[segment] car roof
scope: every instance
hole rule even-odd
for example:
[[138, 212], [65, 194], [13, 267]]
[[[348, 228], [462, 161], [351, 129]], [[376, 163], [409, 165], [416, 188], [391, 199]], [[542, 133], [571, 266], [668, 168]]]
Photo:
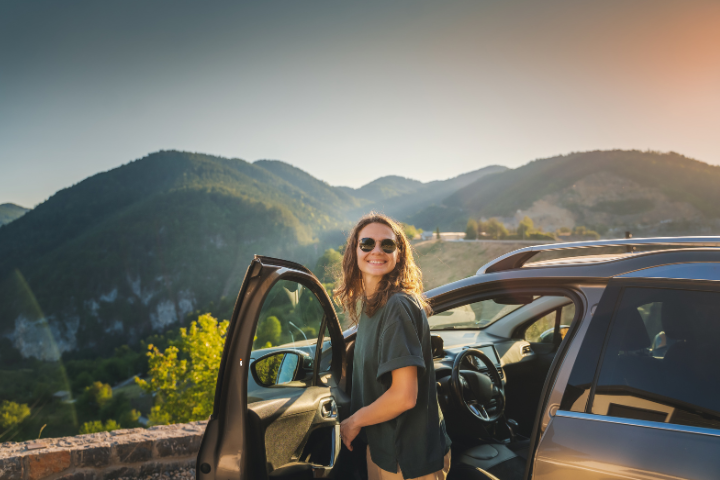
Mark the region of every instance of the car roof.
[[[685, 269], [682, 275], [677, 272], [652, 270], [652, 268], [665, 265], [699, 263], [710, 264], [720, 261], [720, 237], [668, 237], [655, 239], [628, 239], [533, 246], [515, 251], [497, 258], [481, 268], [476, 275], [429, 290], [426, 294], [430, 298], [456, 290], [498, 280], [546, 279], [608, 282], [610, 278], [631, 274], [636, 277], [658, 278], [690, 278], [699, 276], [703, 279], [714, 280], [711, 268], [706, 266], [692, 270]], [[527, 262], [541, 252], [559, 251], [563, 253], [577, 253], [581, 249], [599, 248], [602, 247], [623, 247], [628, 250], [620, 253], [566, 257], [531, 263]], [[643, 247], [650, 247], [650, 251], [635, 251]], [[662, 250], [656, 248], [668, 248]]]

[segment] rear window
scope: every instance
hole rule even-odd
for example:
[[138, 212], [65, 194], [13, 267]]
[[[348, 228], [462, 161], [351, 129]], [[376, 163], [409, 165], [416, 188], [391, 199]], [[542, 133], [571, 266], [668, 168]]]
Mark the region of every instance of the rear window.
[[590, 410], [594, 414], [692, 426], [720, 429], [720, 369], [718, 365], [718, 345], [720, 341], [720, 292], [633, 287], [624, 289], [620, 304], [611, 323], [610, 332]]

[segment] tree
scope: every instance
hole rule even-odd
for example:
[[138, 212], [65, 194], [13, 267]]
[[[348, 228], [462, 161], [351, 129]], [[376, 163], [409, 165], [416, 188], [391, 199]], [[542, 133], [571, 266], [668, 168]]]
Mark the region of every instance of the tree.
[[418, 229], [415, 226], [404, 223], [400, 223], [404, 233], [408, 240], [411, 240], [418, 236], [423, 231]]
[[439, 227], [436, 227], [435, 231], [436, 239], [439, 240], [441, 239], [440, 232], [440, 231]]
[[276, 316], [268, 316], [258, 324], [256, 334], [254, 341], [254, 348], [257, 349], [273, 347], [279, 344], [282, 331], [282, 326], [279, 320]]
[[213, 395], [229, 321], [219, 322], [209, 314], [200, 316], [196, 322], [192, 322], [189, 329], [181, 328], [179, 340], [161, 352], [152, 345], [148, 346], [149, 380], [135, 379], [144, 391], [155, 394], [155, 403], [150, 414], [149, 423], [153, 425], [188, 422], [207, 419], [212, 412], [213, 404]]
[[341, 271], [342, 265], [342, 260], [343, 256], [336, 250], [329, 248], [324, 253], [318, 260], [315, 269], [315, 273], [322, 283], [333, 283], [337, 274]]
[[465, 239], [468, 240], [473, 240], [477, 239], [478, 225], [477, 221], [473, 219], [469, 219], [467, 223]]
[[508, 236], [508, 231], [504, 224], [496, 218], [494, 217], [488, 220], [484, 225], [485, 231], [490, 237], [497, 240]]
[[96, 405], [101, 408], [109, 401], [112, 399], [112, 387], [108, 384], [97, 381], [85, 388], [86, 399], [87, 398], [90, 400]]
[[30, 415], [30, 410], [27, 404], [17, 404], [19, 403], [5, 400], [0, 405], [0, 426], [5, 430], [20, 424], [24, 419]]
[[534, 233], [534, 224], [532, 220], [526, 215], [519, 223], [517, 230], [517, 235], [522, 239], [528, 238], [529, 234]]

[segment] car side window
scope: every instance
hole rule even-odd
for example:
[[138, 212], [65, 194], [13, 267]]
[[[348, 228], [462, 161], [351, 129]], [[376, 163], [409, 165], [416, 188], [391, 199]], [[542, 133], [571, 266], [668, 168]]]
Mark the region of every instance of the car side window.
[[717, 367], [720, 336], [720, 292], [684, 290], [663, 288], [628, 287], [624, 289], [613, 319], [591, 405], [591, 413], [616, 417], [720, 429], [720, 371]]
[[553, 343], [556, 322], [559, 321], [559, 325], [558, 332], [563, 340], [571, 325], [575, 315], [575, 306], [572, 302], [562, 307], [556, 309], [536, 320], [525, 330], [524, 339], [531, 343]]
[[[248, 375], [248, 403], [263, 400], [261, 391], [270, 387], [308, 378], [312, 373], [316, 346], [324, 317], [324, 311], [319, 301], [310, 290], [298, 282], [286, 280], [280, 280], [273, 285], [264, 301], [257, 323], [252, 347], [251, 362], [256, 362], [255, 371], [257, 377]], [[288, 351], [297, 352], [286, 354], [273, 352]], [[325, 342], [329, 347], [329, 338]]]

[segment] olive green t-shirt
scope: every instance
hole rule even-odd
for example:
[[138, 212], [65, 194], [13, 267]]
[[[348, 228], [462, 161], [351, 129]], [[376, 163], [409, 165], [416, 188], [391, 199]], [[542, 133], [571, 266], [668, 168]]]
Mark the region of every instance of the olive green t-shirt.
[[371, 404], [387, 391], [391, 383], [391, 370], [416, 365], [418, 373], [418, 396], [415, 406], [389, 421], [363, 428], [360, 437], [367, 441], [373, 462], [386, 471], [397, 473], [397, 464], [406, 478], [414, 478], [442, 470], [444, 465], [444, 456], [450, 448], [450, 440], [446, 433], [444, 420], [438, 403], [428, 321], [425, 312], [415, 298], [402, 292], [391, 295], [386, 304], [370, 318], [363, 312], [359, 320], [355, 346], [351, 400], [352, 413]]

